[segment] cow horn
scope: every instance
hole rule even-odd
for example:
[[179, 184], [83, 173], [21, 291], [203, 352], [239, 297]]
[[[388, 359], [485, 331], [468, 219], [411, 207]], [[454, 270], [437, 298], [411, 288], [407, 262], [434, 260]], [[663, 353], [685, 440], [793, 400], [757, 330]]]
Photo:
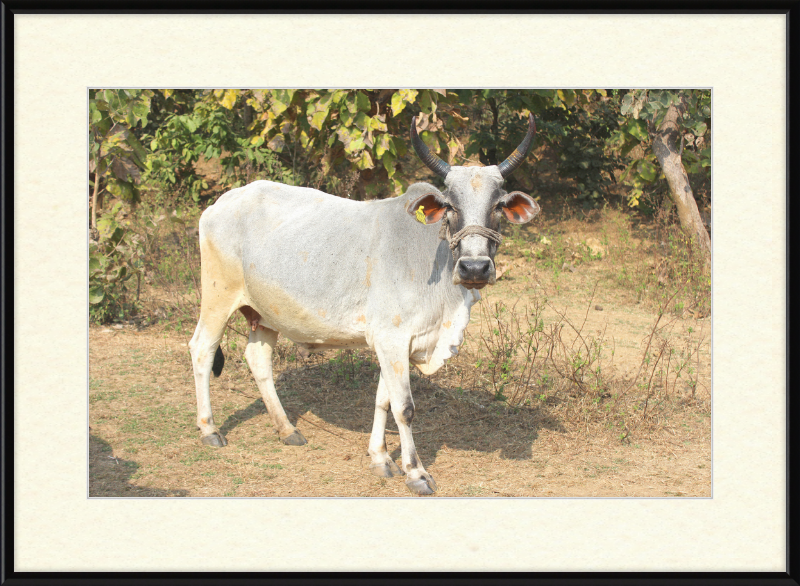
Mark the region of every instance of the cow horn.
[[527, 155], [536, 132], [536, 129], [533, 115], [529, 113], [529, 129], [524, 139], [509, 157], [498, 166], [499, 171], [504, 178], [508, 177], [522, 162]]
[[413, 116], [411, 124], [411, 138], [413, 147], [418, 156], [425, 164], [429, 168], [438, 175], [445, 178], [450, 170], [450, 165], [431, 152], [419, 136], [416, 129], [416, 117]]

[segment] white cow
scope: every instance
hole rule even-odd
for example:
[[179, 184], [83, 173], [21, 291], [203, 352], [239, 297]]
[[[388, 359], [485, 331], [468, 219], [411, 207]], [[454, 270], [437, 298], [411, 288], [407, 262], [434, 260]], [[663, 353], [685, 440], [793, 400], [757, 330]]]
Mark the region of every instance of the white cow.
[[[219, 346], [228, 319], [238, 308], [252, 326], [245, 355], [277, 432], [286, 445], [304, 445], [305, 437], [289, 422], [275, 390], [271, 357], [279, 333], [307, 349], [370, 347], [376, 352], [380, 365], [374, 422], [368, 450], [373, 474], [384, 477], [407, 474], [406, 485], [415, 494], [431, 494], [437, 487], [417, 456], [411, 431], [414, 409], [409, 380], [410, 363], [427, 375], [436, 372], [458, 349], [469, 321], [470, 308], [480, 298], [477, 289], [495, 282], [494, 255], [501, 238], [497, 230], [502, 215], [515, 224], [527, 222], [539, 212], [539, 206], [526, 194], [504, 191], [501, 184], [526, 156], [536, 131], [532, 115], [526, 137], [512, 155], [497, 167], [452, 167], [431, 153], [418, 136], [412, 121], [411, 140], [419, 157], [445, 181], [443, 192], [426, 183], [413, 184], [403, 196], [375, 201], [352, 201], [310, 189], [261, 180], [227, 192], [203, 213], [199, 224], [202, 294], [200, 320], [189, 345], [195, 377], [199, 426], [204, 444], [221, 447], [228, 443], [214, 423], [210, 401], [210, 373], [218, 376], [225, 361]], [[401, 436], [401, 468], [391, 459], [385, 444], [385, 423], [390, 406]]]

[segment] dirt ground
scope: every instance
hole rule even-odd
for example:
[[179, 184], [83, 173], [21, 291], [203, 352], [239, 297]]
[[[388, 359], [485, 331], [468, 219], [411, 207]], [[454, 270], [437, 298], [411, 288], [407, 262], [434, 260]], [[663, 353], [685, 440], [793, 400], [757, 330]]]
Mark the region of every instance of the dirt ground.
[[[188, 343], [194, 323], [178, 331], [157, 324], [141, 329], [118, 326], [90, 326], [89, 445], [90, 497], [410, 497], [402, 478], [382, 479], [370, 475], [367, 451], [379, 365], [369, 350], [342, 355], [330, 352], [291, 362], [292, 345], [284, 340], [275, 367], [276, 386], [286, 411], [310, 443], [301, 447], [284, 446], [275, 434], [250, 372], [235, 352], [230, 353], [221, 377], [212, 380], [212, 404], [216, 421], [230, 444], [222, 450], [202, 445], [195, 424], [195, 395]], [[495, 400], [491, 393], [461, 387], [455, 373], [471, 367], [461, 355], [435, 376], [412, 375], [412, 391], [417, 408], [413, 432], [421, 460], [438, 484], [438, 497], [711, 497], [710, 317], [672, 316], [669, 335], [698, 344], [699, 354], [696, 392], [688, 402], [688, 389], [675, 387], [676, 405], [659, 425], [639, 429], [622, 438], [617, 432], [562, 419], [546, 406], [512, 409]], [[483, 290], [490, 304], [499, 300], [522, 307], [538, 296], [548, 296], [547, 322], [563, 310], [574, 320], [585, 320], [585, 332], [604, 332], [613, 352], [609, 368], [619, 379], [631, 379], [641, 361], [644, 343], [656, 317], [653, 309], [608, 286], [597, 288], [598, 274], [588, 262], [558, 276], [557, 286], [543, 277], [533, 262], [499, 255], [496, 262], [508, 270], [495, 287]], [[482, 314], [474, 308], [466, 345], [479, 343]], [[397, 462], [400, 456], [398, 434], [390, 416], [386, 444]]]

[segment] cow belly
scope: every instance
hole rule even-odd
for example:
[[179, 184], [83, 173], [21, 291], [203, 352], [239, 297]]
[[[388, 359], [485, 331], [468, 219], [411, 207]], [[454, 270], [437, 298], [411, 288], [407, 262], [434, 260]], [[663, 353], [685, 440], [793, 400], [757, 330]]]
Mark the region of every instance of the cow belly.
[[340, 348], [366, 346], [363, 324], [354, 316], [343, 315], [326, 307], [308, 307], [299, 303], [285, 293], [277, 289], [273, 289], [266, 295], [259, 295], [258, 299], [247, 298], [247, 304], [257, 312], [257, 323], [262, 326], [277, 331], [290, 340], [313, 349]]
[[258, 324], [270, 329], [275, 330], [294, 342], [312, 349], [341, 348], [367, 346], [363, 332], [358, 332], [347, 328], [339, 327], [335, 324], [318, 319], [307, 313], [304, 315], [297, 312], [293, 314], [285, 315], [269, 310], [261, 314]]

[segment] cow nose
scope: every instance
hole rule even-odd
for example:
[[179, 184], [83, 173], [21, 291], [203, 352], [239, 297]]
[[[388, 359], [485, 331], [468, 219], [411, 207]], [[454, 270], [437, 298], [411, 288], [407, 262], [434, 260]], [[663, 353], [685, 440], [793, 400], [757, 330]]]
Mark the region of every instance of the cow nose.
[[461, 258], [459, 264], [459, 276], [464, 283], [486, 284], [491, 279], [492, 266], [491, 259], [484, 257], [475, 257], [471, 258]]

